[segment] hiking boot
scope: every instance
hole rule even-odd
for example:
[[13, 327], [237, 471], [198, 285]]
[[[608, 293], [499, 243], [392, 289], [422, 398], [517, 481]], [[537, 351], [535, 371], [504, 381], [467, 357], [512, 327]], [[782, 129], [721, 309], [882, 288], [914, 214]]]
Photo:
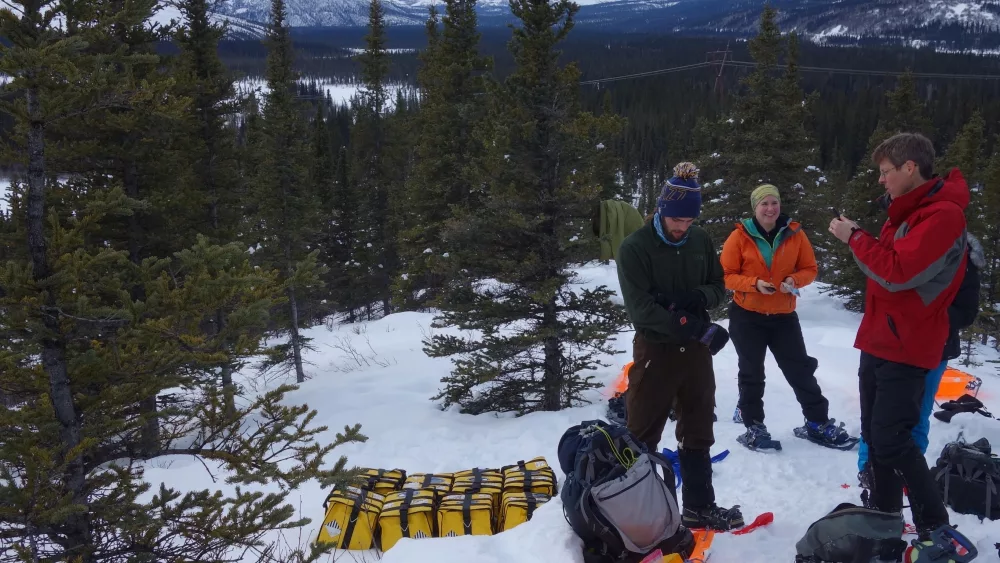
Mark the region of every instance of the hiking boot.
[[713, 504], [707, 507], [697, 509], [685, 508], [683, 513], [682, 524], [686, 527], [692, 529], [710, 529], [718, 531], [726, 531], [744, 526], [744, 519], [738, 505], [727, 509]]
[[766, 427], [762, 424], [754, 424], [747, 427], [747, 432], [737, 437], [737, 441], [749, 449], [755, 451], [770, 450], [781, 451], [781, 446], [780, 442], [772, 439]]
[[901, 539], [887, 539], [876, 542], [874, 553], [876, 555], [874, 560], [880, 563], [897, 563], [902, 561], [903, 555], [907, 545], [906, 540]]

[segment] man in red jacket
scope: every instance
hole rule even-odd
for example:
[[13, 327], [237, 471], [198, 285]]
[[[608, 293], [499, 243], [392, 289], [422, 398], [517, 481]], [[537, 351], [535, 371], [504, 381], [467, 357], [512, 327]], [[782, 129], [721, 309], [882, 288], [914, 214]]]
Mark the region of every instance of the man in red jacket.
[[970, 198], [968, 186], [957, 168], [940, 178], [933, 174], [934, 147], [923, 135], [906, 133], [895, 135], [878, 146], [872, 156], [889, 199], [888, 218], [877, 238], [843, 216], [833, 219], [828, 230], [848, 246], [867, 279], [865, 309], [854, 347], [861, 350], [859, 377], [863, 437], [870, 447], [873, 475], [872, 501], [880, 511], [901, 512], [903, 485], [907, 487], [915, 525], [922, 541], [934, 530], [950, 521], [926, 461], [910, 434], [919, 419], [926, 373], [939, 364], [949, 332], [948, 308], [959, 288], [967, 265], [965, 210]]

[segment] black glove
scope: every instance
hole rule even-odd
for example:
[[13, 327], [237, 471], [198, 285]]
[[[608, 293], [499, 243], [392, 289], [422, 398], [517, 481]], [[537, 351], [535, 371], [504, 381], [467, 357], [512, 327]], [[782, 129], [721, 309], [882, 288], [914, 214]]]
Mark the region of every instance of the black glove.
[[654, 296], [654, 301], [659, 305], [669, 310], [673, 302], [673, 297], [669, 294], [657, 292]]
[[729, 334], [727, 330], [718, 324], [712, 323], [705, 330], [699, 338], [699, 342], [707, 346], [713, 356], [723, 349], [729, 340]]
[[703, 292], [695, 289], [682, 292], [674, 296], [674, 304], [679, 309], [691, 312], [705, 310], [707, 306], [707, 298]]
[[703, 292], [693, 289], [674, 294], [660, 293], [656, 293], [654, 297], [655, 302], [660, 305], [669, 310], [672, 304], [675, 309], [691, 312], [698, 312], [707, 308], [707, 298]]

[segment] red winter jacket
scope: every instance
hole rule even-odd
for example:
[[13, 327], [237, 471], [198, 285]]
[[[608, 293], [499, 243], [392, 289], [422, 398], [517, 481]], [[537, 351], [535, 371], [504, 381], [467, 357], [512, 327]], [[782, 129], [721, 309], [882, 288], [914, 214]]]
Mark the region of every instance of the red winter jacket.
[[949, 331], [948, 308], [960, 287], [966, 267], [966, 223], [964, 211], [970, 200], [968, 187], [959, 170], [953, 169], [946, 177], [932, 179], [892, 202], [888, 208], [889, 217], [877, 238], [859, 229], [849, 238], [849, 245], [858, 264], [867, 277], [865, 311], [854, 347], [881, 359], [931, 369], [939, 365]]

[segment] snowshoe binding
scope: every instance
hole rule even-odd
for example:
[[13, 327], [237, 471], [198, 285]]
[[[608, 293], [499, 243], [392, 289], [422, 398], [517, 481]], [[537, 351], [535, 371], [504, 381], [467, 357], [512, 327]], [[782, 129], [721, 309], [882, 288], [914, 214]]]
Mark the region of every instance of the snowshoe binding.
[[739, 407], [736, 407], [732, 419], [734, 423], [739, 424], [743, 424], [743, 421], [741, 411]]
[[796, 437], [806, 439], [821, 446], [844, 451], [851, 450], [859, 442], [860, 438], [850, 436], [844, 428], [845, 424], [842, 422], [836, 425], [836, 420], [831, 418], [826, 423], [818, 423], [807, 421], [804, 426], [795, 428], [794, 433]]
[[772, 439], [764, 424], [755, 424], [747, 428], [746, 432], [737, 438], [738, 442], [753, 451], [781, 451], [782, 447], [780, 442]]
[[693, 509], [685, 508], [683, 512], [682, 523], [686, 528], [694, 530], [705, 529], [725, 532], [744, 526], [744, 519], [738, 505], [726, 509], [713, 504], [707, 507], [699, 509]]
[[903, 554], [903, 563], [969, 563], [977, 557], [978, 552], [973, 542], [950, 526], [944, 525], [930, 533], [929, 539], [915, 539]]

